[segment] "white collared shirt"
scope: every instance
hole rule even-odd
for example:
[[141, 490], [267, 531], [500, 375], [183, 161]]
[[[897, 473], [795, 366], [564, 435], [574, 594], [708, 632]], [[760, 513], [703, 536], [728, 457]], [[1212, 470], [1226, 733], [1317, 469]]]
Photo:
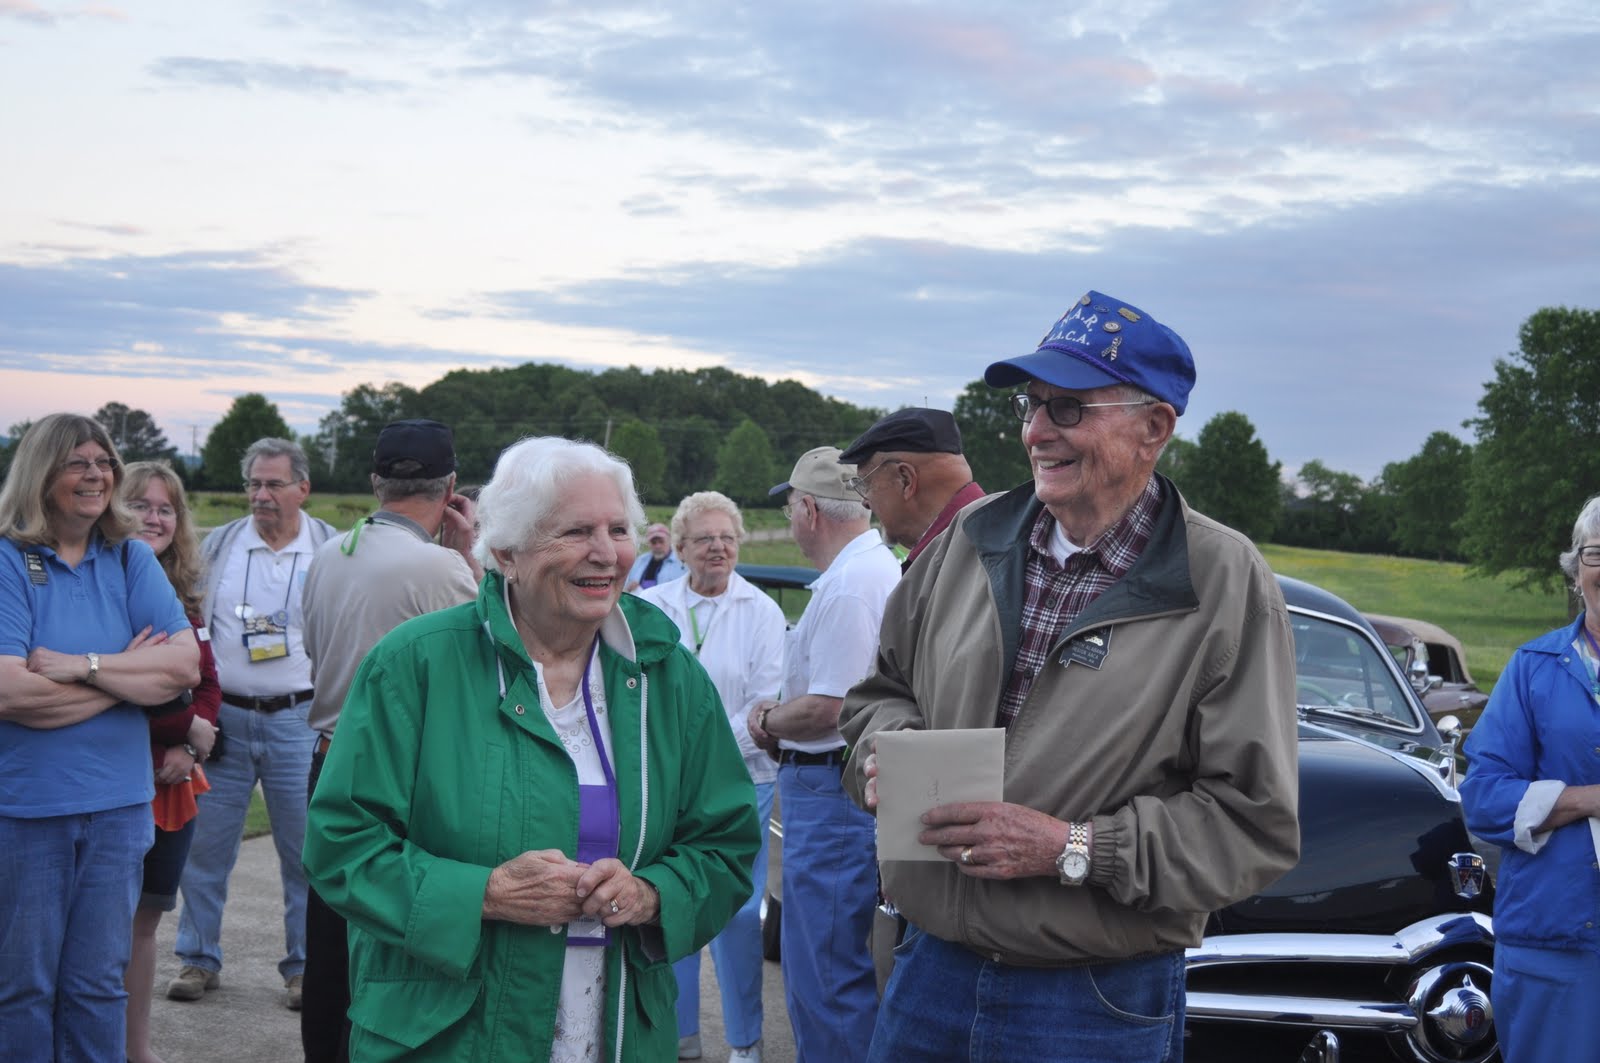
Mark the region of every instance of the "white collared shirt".
[[[301, 513], [297, 537], [280, 551], [273, 551], [260, 536], [252, 519], [242, 528], [220, 563], [224, 567], [216, 590], [209, 624], [221, 687], [233, 694], [274, 697], [312, 688], [311, 661], [304, 648], [301, 596], [314, 551], [309, 518]], [[249, 604], [259, 615], [288, 610], [287, 656], [253, 663], [243, 642], [243, 622], [235, 610], [245, 602], [247, 582]]]
[[[788, 635], [783, 700], [788, 701], [807, 693], [842, 698], [850, 688], [873, 671], [884, 607], [901, 574], [899, 564], [876, 530], [870, 529], [849, 542], [812, 586], [812, 596], [797, 626]], [[844, 746], [843, 736], [835, 729], [828, 735], [805, 741], [780, 740], [780, 747], [809, 752], [824, 752]]]

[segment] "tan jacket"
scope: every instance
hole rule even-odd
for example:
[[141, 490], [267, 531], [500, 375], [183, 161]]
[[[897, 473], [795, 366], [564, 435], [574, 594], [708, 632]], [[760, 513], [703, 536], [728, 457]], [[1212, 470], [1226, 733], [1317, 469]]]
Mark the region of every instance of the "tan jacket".
[[[1065, 887], [1054, 876], [992, 882], [964, 876], [950, 863], [888, 862], [882, 868], [884, 888], [906, 917], [925, 930], [1006, 963], [1054, 966], [1132, 957], [1197, 945], [1208, 913], [1260, 891], [1296, 863], [1299, 848], [1294, 648], [1283, 597], [1262, 556], [1244, 536], [1188, 509], [1172, 483], [1162, 479], [1163, 500], [1150, 543], [1133, 568], [1088, 607], [1057, 643], [1007, 735], [1004, 798], [1066, 820], [1093, 820], [1094, 839], [1089, 883]], [[967, 508], [948, 534], [922, 556], [889, 599], [875, 673], [850, 691], [840, 726], [855, 751], [845, 773], [846, 787], [860, 803], [870, 735], [882, 729], [995, 727], [999, 697], [1017, 650], [1029, 529], [1040, 507], [1030, 484]], [[1104, 638], [1101, 667], [1067, 661], [1074, 639]]]

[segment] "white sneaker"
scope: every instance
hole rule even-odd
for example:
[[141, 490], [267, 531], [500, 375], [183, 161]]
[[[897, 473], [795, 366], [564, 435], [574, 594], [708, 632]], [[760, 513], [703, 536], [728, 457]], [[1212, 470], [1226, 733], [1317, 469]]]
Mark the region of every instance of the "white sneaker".
[[678, 1045], [677, 1058], [681, 1060], [696, 1060], [702, 1058], [702, 1050], [700, 1036], [696, 1033], [679, 1039]]
[[753, 1044], [743, 1048], [732, 1048], [729, 1057], [729, 1063], [762, 1063], [763, 1059], [762, 1052], [762, 1042], [759, 1040]]

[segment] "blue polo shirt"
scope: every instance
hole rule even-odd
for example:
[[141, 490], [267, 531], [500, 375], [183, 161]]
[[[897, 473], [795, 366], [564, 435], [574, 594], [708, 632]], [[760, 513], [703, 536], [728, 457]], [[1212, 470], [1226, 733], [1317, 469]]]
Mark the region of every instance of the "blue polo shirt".
[[[122, 546], [107, 546], [97, 531], [76, 569], [63, 563], [49, 546], [22, 546], [8, 539], [0, 547], [0, 655], [24, 658], [40, 646], [63, 653], [122, 652], [135, 633], [147, 626], [172, 635], [191, 629], [179, 600], [147, 543], [136, 539], [128, 542], [125, 567]], [[147, 721], [139, 707], [123, 703], [67, 728], [40, 730], [0, 721], [0, 815], [32, 818], [107, 810], [150, 801], [154, 794]], [[27, 555], [38, 558], [31, 579]]]

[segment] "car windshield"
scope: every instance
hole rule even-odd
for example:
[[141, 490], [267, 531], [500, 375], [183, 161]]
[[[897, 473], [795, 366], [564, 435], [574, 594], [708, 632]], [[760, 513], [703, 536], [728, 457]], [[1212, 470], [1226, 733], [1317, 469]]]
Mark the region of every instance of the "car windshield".
[[1415, 713], [1386, 658], [1388, 654], [1357, 630], [1319, 617], [1292, 614], [1297, 670], [1297, 707], [1303, 711], [1358, 717], [1412, 728], [1418, 725]]

